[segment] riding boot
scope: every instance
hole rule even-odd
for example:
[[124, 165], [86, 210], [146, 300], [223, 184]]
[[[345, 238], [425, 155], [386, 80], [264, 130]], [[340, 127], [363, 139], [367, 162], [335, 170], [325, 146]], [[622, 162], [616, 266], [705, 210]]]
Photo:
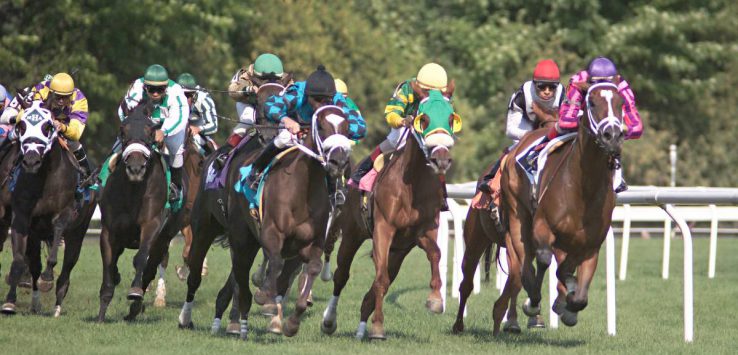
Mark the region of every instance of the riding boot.
[[357, 169], [351, 176], [351, 180], [358, 185], [361, 179], [365, 175], [373, 168], [374, 161], [371, 155], [363, 159], [359, 165]]
[[83, 146], [79, 146], [81, 147], [77, 150], [73, 152], [73, 153], [82, 171], [81, 170], [82, 175], [80, 177], [80, 181], [83, 181], [87, 179], [91, 173], [92, 169]]
[[172, 167], [170, 170], [171, 185], [170, 183], [171, 192], [169, 196], [169, 203], [176, 203], [180, 199], [182, 192], [182, 173], [183, 167], [176, 168]]
[[223, 168], [227, 160], [229, 155], [234, 148], [237, 147], [243, 137], [239, 134], [233, 133], [227, 139], [224, 151], [217, 156], [216, 162], [220, 168]]
[[276, 146], [273, 141], [266, 146], [252, 164], [252, 168], [249, 174], [246, 179], [245, 184], [251, 188], [255, 190], [258, 186], [262, 171], [263, 171], [276, 155], [280, 153], [283, 149]]
[[500, 167], [501, 159], [499, 159], [492, 168], [489, 173], [483, 176], [482, 180], [477, 187], [478, 190], [491, 195], [493, 191], [489, 185], [489, 181], [493, 179]]

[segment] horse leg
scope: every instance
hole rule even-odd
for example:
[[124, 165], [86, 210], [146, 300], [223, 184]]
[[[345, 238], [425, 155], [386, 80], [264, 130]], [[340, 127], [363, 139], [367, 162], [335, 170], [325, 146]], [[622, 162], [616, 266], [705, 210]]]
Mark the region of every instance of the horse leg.
[[559, 315], [563, 323], [568, 326], [574, 326], [577, 322], [577, 312], [570, 310], [568, 304], [569, 295], [575, 294], [577, 287], [577, 280], [574, 274], [578, 262], [574, 256], [570, 255], [566, 255], [565, 259], [560, 264], [557, 270], [557, 277], [559, 281], [559, 284], [563, 286], [565, 296], [559, 295], [559, 296], [553, 310]]
[[[105, 314], [114, 294], [115, 286], [113, 274], [114, 254], [119, 254], [117, 249], [114, 252], [111, 242], [112, 237], [107, 227], [103, 224], [100, 235], [100, 247], [102, 262], [102, 266], [103, 276], [99, 294], [100, 300], [100, 307], [97, 321], [101, 323], [105, 321]], [[117, 257], [115, 259], [117, 262]]]
[[279, 275], [282, 274], [285, 262], [281, 255], [282, 246], [284, 238], [283, 233], [271, 225], [262, 230], [261, 239], [264, 243], [263, 248], [265, 256], [269, 261], [269, 266], [263, 287], [262, 287], [266, 294], [266, 301], [262, 308], [263, 313], [276, 315], [278, 312], [278, 307], [275, 298], [277, 295], [277, 280]]
[[[154, 307], [158, 308], [162, 308], [166, 307], [166, 280], [165, 282], [166, 269], [168, 268], [169, 254], [168, 249], [162, 258], [161, 262], [157, 268], [157, 284], [155, 293], [156, 295], [154, 302]], [[146, 288], [148, 293], [150, 287], [150, 285]]]
[[441, 256], [441, 252], [436, 241], [437, 237], [437, 228], [428, 231], [418, 239], [418, 244], [425, 252], [431, 268], [431, 280], [430, 285], [431, 291], [426, 301], [426, 308], [431, 312], [435, 314], [439, 314], [443, 313], [443, 302], [441, 294], [441, 284], [439, 264]]
[[53, 241], [50, 247], [46, 268], [41, 279], [41, 288], [43, 292], [47, 292], [53, 288], [54, 274], [53, 270], [57, 263], [58, 250], [62, 240], [64, 231], [68, 223], [72, 220], [74, 212], [70, 207], [54, 218], [53, 222]]
[[215, 313], [212, 324], [211, 329], [211, 334], [215, 335], [219, 332], [221, 323], [222, 316], [228, 306], [230, 302], [233, 297], [233, 291], [232, 282], [236, 282], [233, 275], [233, 271], [232, 268], [225, 283], [218, 293], [216, 298], [215, 307]]
[[337, 307], [341, 292], [348, 282], [350, 269], [353, 260], [357, 252], [364, 240], [355, 228], [352, 230], [346, 229], [336, 257], [337, 263], [337, 267], [333, 279], [334, 285], [333, 290], [333, 294], [323, 314], [323, 318], [321, 324], [321, 331], [325, 334], [333, 334], [337, 328]]
[[38, 280], [41, 274], [42, 265], [41, 260], [41, 241], [35, 238], [28, 238], [27, 255], [27, 259], [32, 281], [32, 294], [31, 313], [36, 314], [41, 313], [41, 298], [40, 291], [38, 287]]
[[338, 227], [337, 229], [338, 222], [337, 217], [338, 219], [342, 211], [338, 210], [334, 215], [334, 217], [332, 220], [332, 225], [328, 226], [329, 230], [327, 236], [323, 249], [324, 257], [323, 269], [320, 274], [321, 280], [327, 282], [333, 279], [334, 274], [331, 272], [331, 268], [330, 259], [334, 249], [335, 245], [340, 234]]
[[[148, 286], [155, 277], [158, 268], [163, 262], [164, 257], [168, 254], [168, 249], [171, 239], [163, 235], [157, 235], [151, 244], [150, 251], [142, 274], [141, 289], [146, 290]], [[143, 300], [143, 293], [141, 298], [134, 299], [129, 309], [129, 314], [124, 319], [127, 321], [135, 320], [137, 315], [144, 311]], [[157, 289], [157, 301], [159, 298], [159, 289]]]
[[17, 297], [16, 290], [20, 279], [26, 271], [27, 265], [25, 253], [27, 248], [28, 236], [17, 233], [14, 229], [11, 232], [11, 239], [12, 243], [13, 259], [8, 277], [10, 288], [6, 296], [5, 302], [0, 310], [3, 314], [16, 314], [16, 305], [15, 305]]
[[321, 255], [323, 254], [322, 248], [318, 246], [313, 245], [304, 249], [301, 253], [303, 257], [307, 257], [308, 261], [304, 268], [302, 275], [299, 279], [298, 286], [298, 297], [295, 304], [295, 311], [284, 326], [284, 334], [289, 337], [294, 336], [298, 331], [301, 317], [308, 307], [312, 288], [315, 279], [321, 271], [322, 267]]
[[[372, 286], [372, 290], [374, 297], [374, 306], [372, 323], [372, 327], [368, 337], [371, 339], [386, 339], [384, 328], [383, 300], [390, 283], [390, 279], [388, 269], [388, 258], [393, 238], [396, 231], [395, 227], [385, 220], [382, 214], [378, 213], [375, 218], [375, 228], [373, 238], [374, 245], [372, 254], [375, 267], [375, 280]], [[364, 317], [365, 311], [362, 306], [362, 321], [365, 321]]]
[[80, 235], [72, 235], [65, 239], [65, 243], [64, 258], [61, 272], [57, 281], [56, 290], [56, 303], [54, 313], [54, 317], [60, 317], [62, 309], [62, 303], [68, 291], [70, 283], [70, 275], [72, 271], [79, 259], [80, 254], [84, 238], [84, 234], [80, 233]]
[[270, 322], [268, 326], [268, 332], [275, 334], [283, 334], [283, 314], [285, 306], [287, 302], [291, 287], [301, 271], [302, 260], [297, 257], [285, 260], [281, 272], [277, 278], [276, 285], [276, 296], [273, 298], [277, 305], [276, 310], [262, 305], [262, 315], [271, 316]]
[[238, 309], [240, 312], [240, 339], [246, 340], [248, 335], [248, 317], [252, 301], [252, 294], [249, 288], [249, 271], [260, 248], [259, 243], [251, 236], [246, 236], [246, 238], [239, 238], [239, 240], [233, 240], [236, 238], [230, 238], [232, 250], [231, 254], [232, 266], [232, 271], [238, 291]]
[[586, 308], [588, 301], [588, 290], [597, 267], [598, 259], [598, 253], [596, 251], [584, 259], [577, 269], [577, 287], [575, 292], [567, 294], [567, 310], [574, 312], [578, 312]]
[[521, 256], [525, 254], [525, 249], [516, 232], [519, 231], [520, 226], [517, 220], [511, 220], [510, 227], [510, 232], [506, 236], [506, 255], [508, 262], [508, 278], [500, 296], [493, 306], [493, 335], [499, 334], [503, 318], [507, 311], [508, 319], [503, 329], [507, 332], [516, 333], [520, 333], [520, 327], [517, 321], [517, 312], [516, 308], [517, 300], [517, 296], [522, 286], [521, 281]]
[[479, 216], [478, 210], [470, 210], [466, 224], [468, 226], [464, 232], [465, 244], [465, 249], [462, 264], [463, 279], [459, 287], [460, 296], [459, 307], [457, 314], [456, 320], [451, 331], [458, 334], [464, 331], [464, 314], [467, 301], [474, 287], [473, 281], [476, 270], [482, 255], [490, 255], [493, 244], [491, 240], [487, 238], [480, 224], [476, 223]]
[[176, 271], [178, 278], [182, 281], [186, 281], [189, 271], [189, 269], [187, 265], [189, 261], [189, 257], [191, 249], [193, 237], [193, 234], [191, 225], [187, 225], [181, 229], [181, 232], [184, 237], [184, 245], [183, 249], [182, 254], [184, 265], [180, 265], [176, 266]]
[[230, 286], [233, 290], [233, 294], [231, 304], [231, 308], [229, 314], [229, 323], [226, 329], [226, 333], [234, 335], [240, 335], [240, 312], [238, 307], [240, 294], [239, 295], [239, 290], [234, 276], [234, 280], [230, 281]]
[[535, 251], [535, 259], [536, 263], [534, 283], [526, 288], [529, 298], [524, 302], [523, 309], [528, 316], [537, 318], [540, 314], [540, 303], [542, 299], [541, 291], [544, 277], [546, 272], [550, 265], [552, 256], [552, 245], [554, 241], [554, 236], [547, 223], [543, 218], [536, 218], [534, 224], [533, 232]]
[[187, 290], [186, 299], [182, 307], [178, 320], [178, 324], [180, 328], [193, 328], [192, 317], [192, 312], [194, 297], [200, 285], [202, 277], [201, 272], [202, 264], [209, 249], [219, 230], [213, 227], [214, 222], [212, 216], [207, 216], [205, 220], [201, 221], [197, 219], [193, 221], [194, 234], [198, 237], [193, 239], [192, 246], [190, 252], [188, 266], [191, 271], [187, 278]]

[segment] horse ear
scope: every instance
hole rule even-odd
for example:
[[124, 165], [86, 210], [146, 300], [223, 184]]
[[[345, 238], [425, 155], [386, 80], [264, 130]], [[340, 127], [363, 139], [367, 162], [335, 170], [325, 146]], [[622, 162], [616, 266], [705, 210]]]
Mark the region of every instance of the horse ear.
[[413, 91], [418, 98], [420, 100], [425, 99], [428, 95], [428, 91], [420, 87], [419, 82], [418, 84], [417, 80], [410, 81], [410, 85], [413, 90]]
[[612, 81], [616, 86], [619, 86], [623, 79], [622, 78], [620, 74], [619, 74], [615, 76]]
[[281, 85], [286, 86], [292, 81], [292, 74], [290, 73], [285, 73], [281, 79], [280, 82]]
[[267, 81], [257, 77], [252, 77], [251, 79], [253, 83], [254, 83], [256, 87], [259, 87], [263, 85], [263, 84]]
[[447, 98], [451, 98], [455, 89], [455, 80], [453, 79], [452, 78], [449, 82], [445, 91], [444, 94]]

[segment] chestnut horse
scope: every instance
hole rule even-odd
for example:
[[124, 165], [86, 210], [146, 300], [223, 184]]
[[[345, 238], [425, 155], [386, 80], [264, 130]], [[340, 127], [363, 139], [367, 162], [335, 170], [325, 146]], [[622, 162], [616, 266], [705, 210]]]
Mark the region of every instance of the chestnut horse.
[[[390, 284], [395, 278], [405, 257], [417, 245], [425, 251], [431, 266], [431, 289], [426, 305], [433, 313], [443, 312], [439, 266], [441, 254], [436, 242], [440, 212], [445, 190], [443, 178], [451, 163], [450, 150], [454, 143], [453, 132], [457, 118], [449, 101], [454, 89], [452, 81], [444, 96], [437, 90], [426, 91], [413, 84], [414, 91], [421, 103], [412, 128], [408, 128], [404, 133], [405, 145], [397, 150], [377, 177], [372, 194], [373, 241], [374, 245], [372, 256], [375, 264], [376, 274], [375, 281], [363, 300], [357, 338], [364, 338], [368, 317], [374, 312], [373, 324], [368, 337], [375, 339], [385, 339], [383, 301]], [[336, 310], [339, 296], [346, 283], [351, 262], [358, 248], [370, 233], [364, 225], [360, 204], [361, 197], [357, 191], [350, 191], [344, 213], [337, 222], [343, 238], [337, 257], [337, 269], [334, 276], [334, 293], [324, 314], [321, 329], [328, 334], [336, 330]]]
[[[589, 286], [596, 269], [599, 250], [610, 226], [615, 200], [613, 185], [613, 172], [624, 141], [621, 108], [623, 100], [618, 92], [617, 83], [598, 83], [588, 87], [585, 102], [586, 112], [581, 117], [575, 139], [548, 155], [548, 160], [540, 173], [539, 186], [535, 195], [527, 177], [514, 159], [508, 159], [502, 180], [504, 213], [509, 220], [509, 232], [506, 238], [510, 260], [510, 275], [501, 296], [495, 304], [493, 315], [496, 334], [511, 296], [519, 290], [521, 282], [529, 297], [523, 305], [524, 312], [530, 316], [540, 315], [541, 285], [552, 256], [556, 256], [559, 265], [557, 274], [559, 295], [552, 307], [565, 325], [572, 326], [577, 323], [577, 313], [586, 307]], [[526, 136], [510, 155], [516, 156], [546, 132], [537, 131]]]

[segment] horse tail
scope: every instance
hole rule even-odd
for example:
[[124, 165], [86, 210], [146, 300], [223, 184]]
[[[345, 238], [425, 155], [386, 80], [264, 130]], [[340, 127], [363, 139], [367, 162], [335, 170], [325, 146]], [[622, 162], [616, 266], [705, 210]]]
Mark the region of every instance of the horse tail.
[[225, 234], [221, 234], [214, 239], [213, 244], [215, 244], [219, 245], [223, 248], [226, 249], [230, 248], [230, 243], [228, 238]]

